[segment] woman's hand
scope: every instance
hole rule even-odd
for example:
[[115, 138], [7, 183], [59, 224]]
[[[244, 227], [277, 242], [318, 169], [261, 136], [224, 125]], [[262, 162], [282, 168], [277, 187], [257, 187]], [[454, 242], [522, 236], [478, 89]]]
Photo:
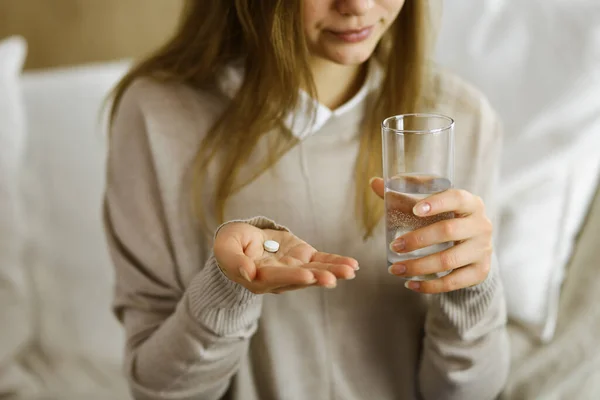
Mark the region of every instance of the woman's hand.
[[[438, 293], [452, 291], [476, 285], [484, 281], [490, 272], [492, 249], [492, 225], [485, 213], [485, 208], [482, 199], [466, 191], [451, 189], [430, 196], [418, 202], [412, 210], [417, 217], [428, 217], [453, 211], [455, 218], [445, 219], [415, 230], [397, 238], [391, 247], [399, 253], [406, 253], [433, 245], [453, 241], [457, 244], [444, 251], [424, 257], [393, 264], [390, 270], [392, 274], [408, 278], [414, 276], [451, 271], [451, 273], [442, 278], [429, 281], [407, 281], [407, 288], [424, 293]], [[372, 179], [371, 187], [378, 196], [384, 198], [384, 183], [381, 178]]]
[[[214, 245], [214, 253], [217, 261], [224, 274], [231, 280], [240, 284], [255, 294], [272, 293], [278, 293], [305, 288], [311, 286], [320, 286], [331, 288], [336, 286], [337, 279], [353, 279], [358, 268], [358, 262], [352, 258], [320, 252], [291, 233], [277, 230], [260, 229], [249, 224], [236, 222], [227, 224], [220, 229], [216, 237]], [[264, 250], [263, 245], [266, 240], [273, 240], [279, 243], [279, 250], [275, 253], [270, 253]]]

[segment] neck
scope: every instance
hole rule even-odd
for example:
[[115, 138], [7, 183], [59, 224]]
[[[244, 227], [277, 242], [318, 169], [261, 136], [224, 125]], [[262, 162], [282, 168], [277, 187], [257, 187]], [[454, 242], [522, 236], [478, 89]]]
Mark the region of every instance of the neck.
[[314, 58], [311, 61], [311, 69], [316, 90], [317, 100], [330, 109], [334, 110], [352, 98], [360, 89], [364, 82], [367, 68], [366, 64], [348, 66], [336, 64], [326, 60]]

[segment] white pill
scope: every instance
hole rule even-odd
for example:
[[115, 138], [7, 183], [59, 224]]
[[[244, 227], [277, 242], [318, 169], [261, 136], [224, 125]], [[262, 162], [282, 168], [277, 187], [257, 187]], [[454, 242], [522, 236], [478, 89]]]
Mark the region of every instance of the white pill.
[[273, 240], [268, 240], [264, 242], [263, 246], [266, 251], [272, 253], [276, 253], [279, 249], [280, 246], [279, 243]]

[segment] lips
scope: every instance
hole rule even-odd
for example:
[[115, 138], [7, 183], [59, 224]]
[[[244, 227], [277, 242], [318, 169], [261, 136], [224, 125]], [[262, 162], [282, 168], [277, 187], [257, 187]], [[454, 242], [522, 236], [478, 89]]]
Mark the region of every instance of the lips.
[[363, 41], [369, 38], [375, 28], [373, 26], [369, 26], [359, 29], [355, 30], [337, 31], [329, 31], [332, 35], [341, 40], [348, 43], [355, 43]]

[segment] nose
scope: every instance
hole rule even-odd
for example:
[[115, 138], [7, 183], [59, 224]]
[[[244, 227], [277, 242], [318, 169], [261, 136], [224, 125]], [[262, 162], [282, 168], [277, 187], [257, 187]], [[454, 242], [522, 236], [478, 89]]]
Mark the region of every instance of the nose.
[[336, 7], [339, 13], [343, 15], [356, 16], [361, 16], [366, 14], [375, 4], [375, 0], [338, 0], [336, 3]]

